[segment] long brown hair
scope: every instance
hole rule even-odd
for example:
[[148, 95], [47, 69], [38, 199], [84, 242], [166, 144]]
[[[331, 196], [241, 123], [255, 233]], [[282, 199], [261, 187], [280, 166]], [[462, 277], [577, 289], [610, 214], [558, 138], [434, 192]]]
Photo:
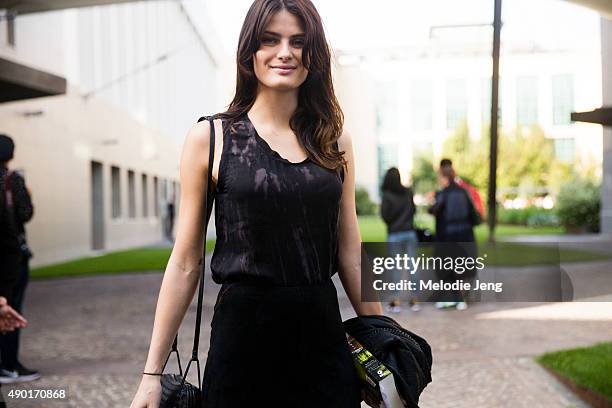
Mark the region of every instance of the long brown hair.
[[302, 63], [308, 71], [307, 77], [299, 89], [297, 108], [290, 120], [290, 126], [304, 147], [309, 158], [314, 162], [328, 169], [339, 170], [346, 163], [343, 154], [333, 147], [342, 133], [344, 116], [334, 93], [331, 70], [331, 52], [326, 40], [320, 16], [310, 0], [255, 0], [248, 11], [240, 33], [237, 55], [237, 75], [235, 95], [227, 110], [219, 116], [229, 119], [229, 125], [248, 112], [255, 102], [258, 85], [258, 80], [255, 74], [253, 62], [254, 55], [260, 47], [261, 37], [272, 17], [281, 10], [286, 10], [299, 19], [305, 32], [305, 42], [302, 54]]

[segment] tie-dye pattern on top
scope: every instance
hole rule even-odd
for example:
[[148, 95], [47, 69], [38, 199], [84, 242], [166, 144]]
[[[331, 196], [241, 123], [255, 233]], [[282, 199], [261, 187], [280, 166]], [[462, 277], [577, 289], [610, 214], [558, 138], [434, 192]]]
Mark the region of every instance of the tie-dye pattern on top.
[[228, 127], [223, 120], [223, 149], [219, 165], [219, 178], [215, 195], [215, 218], [217, 239], [211, 262], [213, 280], [217, 283], [233, 282], [246, 280], [279, 286], [296, 286], [322, 283], [336, 273], [338, 265], [338, 222], [339, 208], [342, 191], [343, 173], [324, 168], [307, 159], [298, 163], [293, 163], [283, 158], [259, 136], [249, 118], [245, 115]]

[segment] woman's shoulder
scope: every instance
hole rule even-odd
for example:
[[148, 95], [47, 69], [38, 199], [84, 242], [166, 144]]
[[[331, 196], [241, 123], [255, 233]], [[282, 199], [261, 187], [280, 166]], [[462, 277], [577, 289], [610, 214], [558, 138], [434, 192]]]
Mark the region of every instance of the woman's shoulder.
[[[215, 114], [213, 115], [201, 116], [195, 124], [193, 124], [187, 135], [187, 140], [197, 144], [208, 147], [210, 139], [211, 130], [210, 119], [212, 119], [216, 124], [219, 119], [221, 122], [221, 128], [226, 135], [226, 127], [229, 120], [222, 114]], [[219, 129], [215, 124], [215, 129]], [[218, 136], [217, 134], [216, 140], [218, 140]]]
[[198, 122], [192, 125], [188, 132], [185, 140], [185, 144], [195, 147], [204, 148], [208, 149], [210, 142], [210, 124], [208, 120], [204, 120], [201, 118]]

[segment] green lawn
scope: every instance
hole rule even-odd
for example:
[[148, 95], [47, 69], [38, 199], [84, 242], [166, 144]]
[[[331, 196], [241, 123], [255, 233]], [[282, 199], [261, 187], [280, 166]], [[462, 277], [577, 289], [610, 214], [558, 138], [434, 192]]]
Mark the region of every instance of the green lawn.
[[[99, 256], [83, 258], [57, 264], [32, 269], [32, 278], [46, 278], [85, 275], [120, 273], [134, 271], [164, 271], [171, 252], [171, 248], [139, 248], [114, 252]], [[479, 243], [479, 252], [488, 254], [487, 265], [523, 265], [530, 264], [555, 263], [560, 259], [565, 262], [604, 259], [603, 255], [584, 251], [564, 250], [560, 255], [558, 249], [512, 243], [498, 243], [493, 247], [489, 247], [485, 244], [488, 236], [486, 225], [481, 225], [476, 228], [476, 236]], [[386, 226], [379, 216], [363, 216], [358, 218], [363, 242], [386, 242]], [[502, 225], [496, 231], [498, 236], [541, 234], [555, 234], [562, 233], [562, 229], [548, 227], [536, 228]], [[419, 227], [433, 229], [433, 218], [426, 214], [419, 214], [416, 222]], [[208, 240], [207, 245], [207, 252], [211, 253], [214, 246], [214, 240]]]
[[581, 385], [597, 392], [607, 397], [612, 400], [612, 342], [605, 342], [589, 347], [572, 349], [549, 353], [537, 357], [536, 361], [545, 366], [569, 378], [576, 384]]
[[[51, 278], [72, 276], [123, 273], [129, 271], [164, 271], [171, 252], [171, 248], [138, 248], [129, 250], [112, 252], [104, 255], [92, 257], [87, 257], [52, 265], [34, 268], [31, 273], [31, 278]], [[208, 240], [206, 245], [207, 252], [211, 252], [214, 247], [214, 240]]]
[[[498, 242], [492, 245], [488, 244], [488, 227], [485, 223], [475, 227], [475, 233], [478, 244], [478, 251], [480, 256], [487, 254], [487, 265], [495, 266], [499, 265], [508, 266], [555, 264], [562, 262], [591, 261], [612, 258], [604, 254], [580, 250], [564, 249], [560, 250], [556, 247], [505, 242]], [[361, 216], [359, 220], [362, 242], [385, 242], [387, 237], [385, 224], [379, 216]], [[531, 227], [512, 225], [497, 225], [496, 230], [496, 237], [519, 235], [537, 235], [560, 234], [564, 232], [562, 227]], [[420, 228], [429, 228], [433, 233], [435, 229], [433, 216], [418, 212], [415, 223]]]
[[[359, 216], [360, 229], [363, 242], [384, 242], [386, 239], [386, 227], [383, 220], [378, 216]], [[512, 225], [498, 225], [496, 228], [496, 236], [499, 237], [517, 235], [537, 235], [564, 234], [563, 227], [531, 227]], [[415, 223], [420, 228], [426, 228], [435, 232], [435, 222], [433, 217], [427, 214], [419, 213], [418, 212]], [[488, 226], [483, 223], [475, 228], [476, 239], [480, 243], [488, 241]]]

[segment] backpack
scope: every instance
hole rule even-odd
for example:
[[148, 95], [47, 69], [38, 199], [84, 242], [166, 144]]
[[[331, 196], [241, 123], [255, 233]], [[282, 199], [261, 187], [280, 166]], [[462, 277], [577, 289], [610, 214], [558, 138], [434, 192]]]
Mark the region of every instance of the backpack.
[[456, 183], [467, 191], [477, 212], [478, 212], [479, 219], [483, 218], [485, 214], [484, 208], [482, 200], [478, 191], [475, 187], [463, 180], [458, 177]]
[[473, 203], [468, 191], [458, 186], [457, 187], [446, 190], [444, 217], [446, 223], [459, 223], [466, 222], [474, 226], [481, 224], [481, 218]]

